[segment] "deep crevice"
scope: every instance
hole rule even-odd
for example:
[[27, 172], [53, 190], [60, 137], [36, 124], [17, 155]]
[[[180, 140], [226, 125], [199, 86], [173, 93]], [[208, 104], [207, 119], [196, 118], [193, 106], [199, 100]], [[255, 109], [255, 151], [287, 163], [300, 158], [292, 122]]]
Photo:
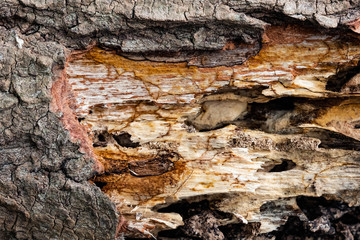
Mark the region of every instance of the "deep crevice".
[[326, 90], [332, 91], [335, 92], [340, 92], [340, 91], [345, 84], [353, 77], [360, 72], [360, 61], [359, 61], [357, 66], [353, 67], [341, 66], [337, 69], [337, 73], [334, 75], [328, 78], [326, 86]]
[[112, 136], [119, 145], [123, 147], [134, 148], [136, 148], [140, 146], [141, 145], [137, 142], [133, 142], [131, 139], [131, 135], [129, 133], [125, 132], [118, 135], [112, 135]]
[[270, 168], [269, 172], [278, 172], [287, 171], [292, 169], [296, 167], [296, 163], [295, 163], [291, 160], [283, 159], [281, 163], [276, 165], [271, 169]]
[[103, 189], [103, 187], [104, 187], [108, 184], [106, 182], [94, 181], [94, 184], [101, 189]]
[[260, 235], [263, 237], [270, 239], [328, 239], [326, 240], [335, 239], [359, 239], [360, 235], [360, 207], [349, 207], [346, 203], [334, 200], [328, 200], [323, 197], [316, 197], [298, 196], [296, 199], [297, 204], [308, 219], [308, 221], [301, 220], [299, 216], [289, 216], [285, 224], [281, 226], [275, 231]]
[[224, 233], [225, 237], [225, 239], [230, 240], [248, 239], [254, 237], [258, 234], [261, 223], [257, 222], [253, 222], [246, 224], [240, 223], [232, 224], [228, 224], [224, 226], [220, 226], [219, 229]]
[[[158, 209], [158, 212], [174, 212], [178, 213], [183, 217], [184, 225], [177, 228], [173, 230], [168, 230], [159, 232], [159, 239], [181, 239], [179, 238], [188, 239], [223, 239], [222, 237], [226, 234], [220, 230], [220, 224], [219, 220], [228, 219], [232, 219], [233, 215], [229, 213], [222, 212], [218, 210], [214, 210], [212, 204], [209, 200], [204, 200], [197, 202], [189, 202], [185, 200], [181, 200], [166, 207]], [[229, 230], [225, 227], [221, 227], [226, 231]]]
[[268, 161], [263, 164], [260, 169], [257, 170], [257, 172], [281, 172], [290, 170], [295, 168], [296, 167], [296, 163], [291, 160], [285, 159], [279, 159], [281, 160], [276, 160]]
[[278, 26], [279, 25], [290, 24], [294, 24], [303, 26], [305, 28], [315, 29], [319, 31], [329, 31], [326, 29], [322, 28], [307, 20], [303, 21], [298, 21], [300, 20], [291, 17], [281, 12], [271, 11], [272, 12], [265, 11], [262, 9], [257, 9], [255, 10], [250, 12], [246, 11], [249, 15], [256, 18], [266, 22], [272, 25]]
[[185, 219], [197, 214], [201, 213], [201, 212], [206, 210], [210, 210], [210, 203], [208, 200], [204, 200], [197, 202], [189, 202], [185, 200], [181, 200], [181, 201], [176, 202], [166, 207], [158, 209], [157, 211], [160, 212], [164, 213], [173, 212], [178, 213]]
[[110, 136], [108, 132], [104, 131], [100, 132], [95, 132], [94, 134], [93, 143], [93, 147], [106, 147], [108, 143], [109, 139], [109, 135]]
[[106, 141], [105, 136], [103, 134], [99, 134], [98, 136], [98, 140], [102, 142], [105, 141]]
[[319, 208], [320, 205], [325, 206], [329, 205], [328, 201], [323, 197], [312, 197], [300, 196], [296, 198], [296, 200], [297, 204], [309, 220], [313, 220], [321, 216], [322, 214], [320, 207]]
[[353, 138], [347, 136], [343, 134], [324, 129], [312, 129], [305, 133], [304, 136], [318, 138], [321, 142], [318, 148], [333, 149], [338, 149], [349, 150], [360, 151], [360, 141], [357, 140]]

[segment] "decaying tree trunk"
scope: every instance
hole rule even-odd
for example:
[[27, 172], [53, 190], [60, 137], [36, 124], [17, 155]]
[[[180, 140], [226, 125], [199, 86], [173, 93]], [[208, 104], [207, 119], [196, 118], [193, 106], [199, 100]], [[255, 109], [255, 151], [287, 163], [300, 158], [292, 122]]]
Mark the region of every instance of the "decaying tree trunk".
[[127, 237], [169, 239], [281, 239], [285, 238], [360, 239], [360, 1], [296, 0], [229, 1], [101, 0], [68, 0], [58, 1], [2, 0], [0, 7], [0, 239], [111, 239]]

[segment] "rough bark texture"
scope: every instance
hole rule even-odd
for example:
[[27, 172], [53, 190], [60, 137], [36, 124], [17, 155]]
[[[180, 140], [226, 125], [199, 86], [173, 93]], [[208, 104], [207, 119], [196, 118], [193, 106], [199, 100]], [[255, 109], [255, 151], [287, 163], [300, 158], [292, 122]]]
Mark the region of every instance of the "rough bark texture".
[[[2, 0], [0, 7], [0, 239], [114, 239], [117, 232], [127, 229], [128, 236], [149, 236], [165, 229], [175, 228], [185, 222], [184, 226], [170, 232], [162, 232], [163, 238], [174, 237], [213, 239], [257, 237], [262, 238], [297, 236], [359, 238], [359, 142], [360, 138], [358, 110], [359, 100], [356, 96], [359, 92], [358, 62], [359, 58], [360, 1], [285, 1], [277, 0], [249, 1], [164, 1], [50, 0], [37, 1], [23, 0]], [[156, 200], [157, 209], [151, 209], [151, 213], [167, 216], [175, 221], [169, 222], [153, 217], [151, 224], [139, 217], [139, 225], [133, 210], [134, 223], [129, 224], [118, 214], [119, 202], [113, 201], [94, 184], [88, 181], [97, 174], [107, 183], [107, 174], [121, 171], [121, 160], [113, 164], [102, 160], [87, 134], [84, 126], [80, 125], [76, 117], [89, 121], [81, 104], [76, 105], [72, 100], [77, 96], [68, 81], [65, 69], [67, 62], [82, 61], [76, 54], [87, 50], [95, 45], [108, 50], [115, 50], [124, 60], [125, 67], [136, 67], [135, 61], [148, 60], [154, 64], [170, 63], [185, 68], [179, 75], [186, 79], [186, 69], [201, 72], [203, 67], [211, 67], [208, 74], [223, 74], [223, 81], [230, 81], [239, 92], [227, 97], [210, 96], [201, 100], [202, 96], [230, 84], [219, 83], [218, 88], [199, 91], [195, 109], [203, 108], [203, 113], [188, 109], [195, 117], [189, 118], [186, 127], [195, 137], [194, 144], [199, 144], [205, 135], [196, 130], [205, 131], [232, 123], [219, 134], [230, 138], [229, 147], [244, 148], [266, 151], [275, 148], [275, 155], [261, 160], [262, 168], [275, 172], [290, 170], [293, 163], [306, 167], [308, 161], [320, 167], [308, 181], [308, 188], [286, 196], [286, 191], [279, 186], [279, 195], [258, 200], [257, 192], [238, 191], [222, 193], [217, 190], [194, 195], [180, 192], [184, 202], [171, 199]], [[279, 32], [274, 29], [287, 23], [298, 25], [303, 23], [316, 29], [322, 43], [333, 49], [345, 42], [344, 53], [331, 60], [324, 58], [320, 62], [328, 62], [328, 66], [310, 66], [318, 71], [318, 81], [309, 85], [302, 85], [293, 97], [304, 97], [287, 99], [291, 107], [270, 100], [289, 95], [288, 91], [298, 88], [288, 79], [287, 71], [280, 79], [264, 79], [273, 82], [267, 93], [253, 78], [247, 83], [240, 75], [230, 80], [232, 66], [241, 72], [241, 64], [267, 58], [260, 50], [266, 42], [275, 48], [271, 41], [286, 44], [287, 38], [274, 40]], [[151, 157], [124, 164], [125, 178], [142, 177], [152, 193], [158, 191], [152, 180], [145, 180], [148, 175], [162, 176], [171, 169], [179, 178], [166, 178], [166, 184], [173, 185], [188, 175], [180, 175], [183, 157], [168, 151], [159, 151]], [[134, 149], [155, 136], [151, 135], [137, 141], [126, 135], [114, 137], [111, 144]], [[242, 102], [234, 110], [237, 114], [221, 114], [220, 119], [212, 119], [214, 108], [230, 107], [234, 101]], [[278, 217], [278, 225], [287, 223], [276, 231], [265, 234], [264, 227], [269, 222], [274, 226], [274, 215]], [[219, 161], [229, 159], [228, 166], [244, 153], [229, 150]], [[112, 65], [95, 56], [99, 49], [95, 49], [84, 58]], [[298, 122], [312, 128], [316, 123], [316, 130], [299, 133]], [[94, 146], [107, 144], [110, 135], [104, 134]], [[280, 55], [266, 60], [278, 65], [283, 62]], [[249, 221], [235, 212], [252, 212]], [[323, 177], [332, 161], [338, 162], [335, 168], [330, 169], [330, 174]], [[199, 176], [206, 173], [207, 166], [193, 164], [200, 169]], [[140, 72], [135, 80], [141, 81], [150, 74]], [[240, 89], [252, 85], [261, 87], [246, 92]], [[313, 33], [300, 31], [300, 37], [310, 38]], [[253, 115], [243, 114], [250, 103]], [[203, 182], [200, 190], [214, 187]], [[325, 102], [306, 98], [330, 98]], [[192, 154], [205, 146], [195, 145]], [[268, 27], [276, 34], [263, 34]], [[331, 38], [342, 35], [349, 38], [337, 40]], [[323, 195], [327, 198], [308, 198], [297, 195], [319, 197]], [[279, 134], [276, 139], [271, 140], [271, 134]], [[241, 158], [247, 165], [252, 160]], [[168, 109], [167, 114], [179, 114]], [[247, 208], [253, 201], [254, 209]], [[343, 106], [348, 114], [342, 115]], [[251, 129], [245, 134], [241, 129]], [[157, 150], [162, 147], [149, 147]], [[340, 177], [337, 171], [345, 174]]]

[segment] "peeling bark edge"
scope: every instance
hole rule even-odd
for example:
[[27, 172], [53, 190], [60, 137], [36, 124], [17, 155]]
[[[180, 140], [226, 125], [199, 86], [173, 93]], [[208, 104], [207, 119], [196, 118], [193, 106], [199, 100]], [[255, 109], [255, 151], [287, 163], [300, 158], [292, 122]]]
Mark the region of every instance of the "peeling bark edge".
[[[94, 174], [100, 174], [104, 172], [104, 168], [97, 158], [93, 151], [92, 147], [92, 143], [88, 136], [87, 131], [84, 126], [80, 125], [76, 117], [72, 108], [70, 104], [74, 105], [75, 104], [69, 84], [66, 78], [66, 64], [65, 68], [61, 70], [55, 67], [53, 70], [54, 75], [57, 76], [51, 88], [52, 100], [50, 104], [50, 111], [54, 112], [54, 113], [59, 115], [64, 127], [69, 133], [71, 137], [71, 141], [80, 145], [79, 151], [84, 153], [84, 157], [90, 160], [94, 161], [93, 170]], [[67, 59], [73, 58], [71, 54]], [[75, 52], [74, 54], [79, 54], [79, 52]], [[76, 173], [72, 173], [72, 175], [76, 175]]]

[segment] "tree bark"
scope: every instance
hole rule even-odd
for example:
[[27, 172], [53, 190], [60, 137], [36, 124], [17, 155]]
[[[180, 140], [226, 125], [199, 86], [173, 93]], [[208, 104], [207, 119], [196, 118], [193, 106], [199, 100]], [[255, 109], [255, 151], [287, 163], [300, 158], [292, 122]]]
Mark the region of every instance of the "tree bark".
[[56, 1], [2, 0], [0, 7], [0, 239], [110, 239], [126, 237], [169, 239], [252, 239], [293, 238], [356, 239], [360, 237], [359, 201], [360, 169], [360, 97], [359, 93], [360, 25], [360, 1], [329, 2], [324, 0], [312, 1], [157, 1], [132, 0]]

